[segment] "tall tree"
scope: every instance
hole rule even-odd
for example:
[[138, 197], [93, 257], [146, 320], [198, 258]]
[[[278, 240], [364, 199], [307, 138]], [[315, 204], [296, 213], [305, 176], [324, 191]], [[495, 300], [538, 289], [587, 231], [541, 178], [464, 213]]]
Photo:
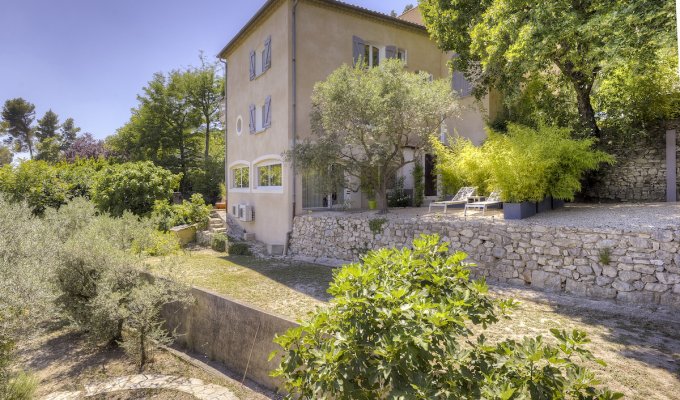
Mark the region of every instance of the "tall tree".
[[35, 106], [22, 98], [15, 98], [6, 101], [3, 107], [2, 114], [2, 119], [4, 123], [4, 133], [10, 137], [5, 139], [6, 144], [11, 144], [17, 152], [28, 151], [31, 159], [33, 158], [34, 144], [34, 135], [33, 124], [35, 117]]
[[71, 144], [69, 148], [64, 151], [64, 157], [67, 161], [72, 162], [80, 159], [95, 158], [93, 159], [102, 158], [106, 158], [109, 154], [105, 146], [104, 141], [95, 139], [90, 133], [85, 133], [77, 137]]
[[607, 64], [614, 60], [648, 56], [670, 40], [675, 29], [673, 2], [668, 0], [559, 0], [544, 2], [525, 0], [420, 0], [420, 5], [426, 25], [431, 35], [443, 49], [455, 52], [457, 56], [453, 61], [454, 69], [466, 72], [470, 78], [478, 78], [478, 96], [489, 86], [509, 91], [519, 90], [526, 77], [548, 71], [557, 71], [572, 86], [576, 96], [581, 131], [598, 137], [600, 133], [591, 99], [592, 91]]
[[424, 148], [430, 135], [437, 132], [442, 122], [454, 109], [455, 105], [449, 82], [438, 80], [430, 81], [426, 73], [418, 74], [407, 72], [399, 60], [389, 60], [377, 68], [351, 67], [344, 65], [332, 73], [325, 81], [317, 83], [313, 91], [311, 118], [314, 137], [299, 144], [287, 157], [295, 156], [301, 170], [336, 171], [340, 176], [361, 181], [362, 188], [375, 191], [380, 212], [387, 212], [387, 201], [386, 194], [390, 180], [394, 177], [400, 168], [417, 158], [407, 159], [404, 154], [404, 148], [415, 148], [417, 153]]
[[67, 118], [61, 126], [61, 138], [62, 150], [68, 149], [75, 140], [77, 136], [81, 129], [75, 125], [73, 118]]
[[36, 145], [38, 152], [36, 159], [42, 160], [50, 162], [55, 162], [59, 160], [61, 147], [61, 136], [58, 130], [60, 125], [58, 115], [50, 109], [46, 112], [42, 118], [37, 121], [37, 126], [35, 130], [35, 135], [38, 141]]
[[220, 120], [219, 116], [224, 84], [223, 78], [218, 76], [216, 63], [211, 63], [207, 62], [202, 53], [200, 56], [201, 66], [197, 68], [193, 68], [187, 71], [186, 76], [190, 81], [188, 85], [189, 96], [192, 106], [200, 112], [201, 116], [201, 124], [204, 130], [204, 138], [205, 142], [204, 155], [204, 160], [207, 168], [210, 155], [210, 145], [211, 129], [219, 129]]
[[42, 118], [37, 121], [36, 138], [40, 141], [47, 138], [51, 138], [59, 136], [58, 130], [60, 125], [58, 115], [50, 109], [46, 112]]

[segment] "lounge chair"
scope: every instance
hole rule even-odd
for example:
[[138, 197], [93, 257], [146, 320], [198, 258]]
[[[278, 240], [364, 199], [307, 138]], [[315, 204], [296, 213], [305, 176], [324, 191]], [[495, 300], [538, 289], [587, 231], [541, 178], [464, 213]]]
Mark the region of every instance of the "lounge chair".
[[446, 200], [442, 201], [431, 202], [429, 205], [429, 212], [431, 212], [433, 206], [439, 206], [444, 207], [444, 213], [446, 213], [448, 206], [468, 203], [468, 197], [472, 196], [475, 193], [476, 189], [475, 187], [461, 187], [455, 195], [450, 198]]
[[482, 210], [482, 215], [484, 215], [486, 210], [488, 206], [501, 204], [502, 202], [500, 198], [500, 191], [493, 191], [486, 199], [485, 201], [481, 201], [472, 203], [465, 204], [464, 214], [466, 217], [468, 209], [473, 209]]

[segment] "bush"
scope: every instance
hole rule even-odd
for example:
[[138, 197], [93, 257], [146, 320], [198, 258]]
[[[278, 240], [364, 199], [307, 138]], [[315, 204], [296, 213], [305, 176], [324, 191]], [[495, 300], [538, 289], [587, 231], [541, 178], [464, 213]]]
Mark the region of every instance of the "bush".
[[201, 194], [193, 194], [189, 202], [185, 200], [180, 204], [171, 204], [167, 201], [158, 201], [154, 204], [154, 208], [151, 217], [157, 224], [158, 228], [163, 231], [167, 231], [171, 228], [176, 226], [188, 224], [188, 225], [197, 224], [200, 229], [204, 229], [208, 224], [211, 207], [206, 205], [204, 200]]
[[211, 248], [215, 251], [221, 252], [225, 252], [227, 250], [227, 246], [229, 241], [227, 236], [221, 233], [217, 233], [213, 235], [211, 244]]
[[404, 177], [398, 177], [395, 182], [393, 189], [388, 193], [388, 199], [387, 199], [389, 207], [407, 207], [411, 205], [411, 197], [405, 193], [404, 188]]
[[505, 316], [515, 303], [511, 300], [499, 300], [488, 296], [485, 281], [471, 281], [465, 253], [448, 254], [448, 244], [434, 235], [414, 240], [412, 249], [385, 249], [369, 252], [360, 264], [347, 265], [335, 273], [328, 292], [334, 296], [331, 307], [320, 309], [299, 326], [274, 339], [283, 349], [281, 362], [272, 375], [282, 378], [290, 399], [433, 399], [437, 398], [490, 399], [530, 398], [535, 399], [614, 399], [617, 395], [597, 388], [593, 374], [577, 363], [577, 359], [593, 360], [592, 354], [582, 346], [589, 341], [582, 332], [552, 331], [558, 345], [546, 344], [541, 337], [491, 342], [484, 339], [483, 330]]
[[178, 188], [181, 175], [175, 175], [163, 168], [155, 166], [152, 162], [135, 162], [108, 166], [103, 169], [93, 189], [92, 198], [99, 210], [107, 212], [115, 216], [121, 216], [126, 210], [140, 216], [147, 215], [152, 211], [155, 201], [160, 200], [168, 200], [174, 191]]
[[0, 191], [10, 200], [16, 202], [26, 202], [35, 215], [40, 215], [49, 207], [57, 208], [67, 201], [67, 185], [59, 177], [57, 169], [44, 161], [24, 161], [15, 166], [10, 164], [0, 168]]
[[444, 194], [455, 194], [462, 186], [470, 186], [477, 187], [479, 193], [487, 193], [490, 191], [488, 187], [489, 173], [488, 160], [483, 152], [482, 148], [476, 146], [469, 140], [460, 138], [456, 139], [449, 137], [450, 148], [440, 142], [438, 138], [433, 137], [430, 142], [437, 160], [435, 170], [442, 178], [442, 183]]
[[[33, 399], [39, 383], [38, 379], [33, 375], [24, 372], [20, 372], [9, 381], [6, 393], [2, 398], [6, 400], [29, 400]], [[1, 390], [0, 394], [2, 394]]]
[[249, 247], [246, 243], [240, 242], [230, 243], [228, 250], [228, 254], [232, 256], [250, 256], [253, 254], [252, 253]]

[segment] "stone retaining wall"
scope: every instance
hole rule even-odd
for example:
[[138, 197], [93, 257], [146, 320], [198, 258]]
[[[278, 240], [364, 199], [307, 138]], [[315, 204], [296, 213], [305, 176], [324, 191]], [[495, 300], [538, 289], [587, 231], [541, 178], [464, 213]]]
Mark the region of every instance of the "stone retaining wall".
[[[291, 253], [297, 258], [312, 262], [329, 263], [335, 260], [355, 260], [367, 250], [385, 247], [407, 247], [417, 235], [436, 233], [451, 244], [451, 249], [466, 251], [470, 260], [478, 264], [474, 274], [485, 276], [488, 280], [587, 297], [645, 304], [655, 304], [680, 308], [680, 227], [634, 231], [627, 230], [544, 226], [534, 224], [503, 221], [450, 219], [434, 216], [408, 217], [391, 216], [384, 223], [380, 232], [372, 232], [368, 222], [377, 216], [352, 215], [296, 216], [291, 245]], [[605, 264], [605, 253], [609, 253], [609, 263]]]
[[[666, 152], [665, 129], [659, 128], [650, 133], [650, 138], [642, 140], [634, 146], [618, 147], [613, 147], [607, 150], [616, 157], [616, 164], [609, 166], [604, 166], [592, 176], [585, 183], [582, 195], [585, 199], [605, 201], [648, 202], [666, 201]], [[667, 128], [677, 130], [679, 143], [680, 141], [680, 131], [677, 123], [669, 123]], [[676, 159], [680, 160], [680, 142], [677, 147]], [[678, 163], [678, 176], [680, 176], [680, 163]], [[680, 181], [677, 189], [680, 190]]]

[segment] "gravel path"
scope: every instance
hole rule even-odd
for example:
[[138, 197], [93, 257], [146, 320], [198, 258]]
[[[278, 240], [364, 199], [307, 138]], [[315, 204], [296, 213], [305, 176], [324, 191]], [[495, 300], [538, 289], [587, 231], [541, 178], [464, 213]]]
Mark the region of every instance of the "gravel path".
[[[483, 217], [481, 212], [469, 212], [466, 219], [485, 221], [497, 223], [538, 225], [547, 226], [561, 226], [591, 228], [608, 228], [632, 230], [669, 228], [674, 229], [680, 229], [680, 203], [626, 203], [604, 204], [572, 203], [561, 209], [545, 212], [523, 220], [504, 221], [502, 210], [488, 210]], [[349, 215], [353, 217], [397, 219], [417, 219], [425, 221], [447, 219], [464, 219], [463, 209], [451, 209], [445, 214], [438, 209], [429, 214], [426, 207], [416, 208], [390, 209], [389, 214], [379, 215], [374, 211], [352, 212], [313, 212], [312, 216], [335, 215]]]
[[198, 399], [205, 400], [239, 400], [229, 389], [213, 384], [206, 384], [200, 379], [185, 378], [162, 375], [149, 375], [141, 374], [136, 375], [120, 377], [104, 383], [86, 386], [84, 391], [70, 392], [59, 392], [53, 393], [43, 398], [43, 400], [71, 400], [106, 393], [127, 390], [154, 389], [161, 389], [174, 390], [192, 395]]

